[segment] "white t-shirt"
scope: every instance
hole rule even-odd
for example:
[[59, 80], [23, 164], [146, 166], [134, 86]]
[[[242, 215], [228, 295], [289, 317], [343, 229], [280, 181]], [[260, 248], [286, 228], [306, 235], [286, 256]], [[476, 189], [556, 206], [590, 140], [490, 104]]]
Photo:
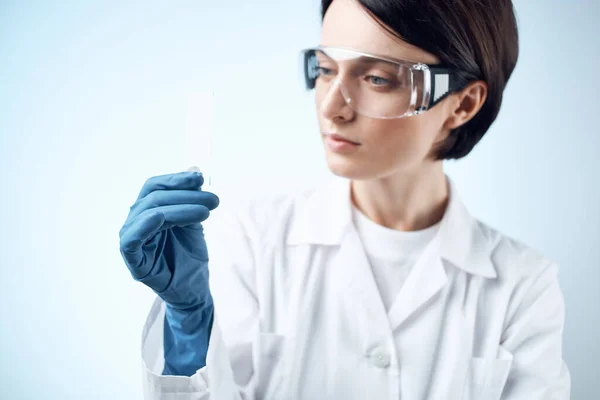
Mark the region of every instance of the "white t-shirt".
[[438, 230], [439, 223], [423, 230], [406, 232], [390, 229], [375, 223], [354, 206], [353, 211], [353, 221], [362, 242], [384, 305], [388, 311], [399, 293], [415, 263], [425, 248], [434, 237]]

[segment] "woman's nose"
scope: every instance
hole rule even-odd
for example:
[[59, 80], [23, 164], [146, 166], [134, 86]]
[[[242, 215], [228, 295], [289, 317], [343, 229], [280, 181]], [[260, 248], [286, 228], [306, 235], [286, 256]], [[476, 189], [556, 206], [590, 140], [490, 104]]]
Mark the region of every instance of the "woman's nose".
[[332, 120], [338, 119], [349, 120], [354, 117], [354, 111], [349, 105], [350, 99], [346, 99], [343, 90], [341, 77], [338, 77], [333, 83], [321, 101], [320, 108], [322, 115], [325, 119]]

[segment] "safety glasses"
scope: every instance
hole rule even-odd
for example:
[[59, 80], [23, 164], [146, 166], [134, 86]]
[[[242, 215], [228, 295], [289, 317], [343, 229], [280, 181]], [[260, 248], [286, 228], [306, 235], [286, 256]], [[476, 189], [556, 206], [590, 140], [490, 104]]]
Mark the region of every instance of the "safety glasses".
[[323, 99], [339, 88], [347, 104], [356, 112], [367, 117], [386, 119], [402, 118], [423, 113], [440, 102], [443, 98], [457, 89], [452, 74], [453, 70], [442, 65], [434, 65], [384, 58], [350, 49], [331, 47], [317, 47], [304, 50], [301, 53], [306, 89], [315, 89], [319, 98]]

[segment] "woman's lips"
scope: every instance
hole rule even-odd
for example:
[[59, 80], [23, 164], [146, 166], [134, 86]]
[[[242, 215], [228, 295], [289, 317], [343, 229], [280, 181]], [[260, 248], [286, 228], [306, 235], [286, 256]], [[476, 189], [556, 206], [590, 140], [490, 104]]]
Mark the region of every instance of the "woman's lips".
[[347, 139], [337, 134], [325, 134], [325, 137], [327, 145], [332, 152], [339, 153], [346, 153], [351, 152], [357, 149], [360, 145], [360, 143], [354, 142]]

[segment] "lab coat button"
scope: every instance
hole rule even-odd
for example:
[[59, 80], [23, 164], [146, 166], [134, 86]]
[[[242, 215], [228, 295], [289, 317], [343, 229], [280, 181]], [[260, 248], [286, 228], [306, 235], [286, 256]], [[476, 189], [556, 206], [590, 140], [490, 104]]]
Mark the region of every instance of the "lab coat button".
[[377, 347], [372, 351], [370, 356], [371, 358], [372, 363], [377, 367], [382, 368], [387, 368], [390, 364], [390, 356], [388, 352], [383, 348], [381, 347]]

